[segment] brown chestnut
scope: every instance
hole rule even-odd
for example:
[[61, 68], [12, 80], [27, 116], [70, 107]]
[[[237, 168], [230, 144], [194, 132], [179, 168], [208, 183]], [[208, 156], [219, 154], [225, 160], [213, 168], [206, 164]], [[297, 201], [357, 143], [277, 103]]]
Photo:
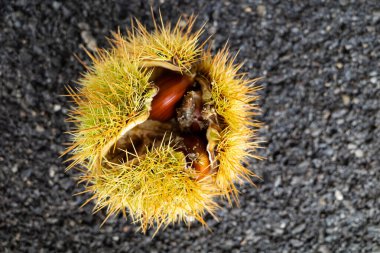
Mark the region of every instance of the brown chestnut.
[[171, 119], [175, 114], [175, 106], [181, 99], [184, 95], [187, 89], [192, 85], [194, 81], [191, 77], [177, 73], [172, 73], [164, 75], [157, 80], [155, 84], [159, 89], [158, 93], [153, 99], [151, 106], [150, 119], [159, 121], [163, 122]]
[[199, 173], [199, 177], [197, 179], [199, 180], [210, 174], [211, 169], [210, 166], [210, 162], [207, 151], [205, 141], [204, 141], [200, 138], [198, 136], [190, 135], [186, 135], [183, 140], [187, 150], [187, 153], [191, 155], [192, 154], [194, 155], [193, 164], [194, 169]]

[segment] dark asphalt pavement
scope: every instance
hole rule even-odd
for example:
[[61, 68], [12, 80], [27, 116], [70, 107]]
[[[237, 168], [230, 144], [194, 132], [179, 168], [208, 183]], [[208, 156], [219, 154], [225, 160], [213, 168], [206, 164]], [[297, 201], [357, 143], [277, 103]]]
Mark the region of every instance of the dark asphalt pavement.
[[[86, 1], [0, 0], [0, 252], [261, 252], [318, 252], [322, 253], [349, 252], [380, 252], [380, 0], [316, 0], [282, 1], [276, 0], [192, 1], [188, 0], [132, 1]], [[164, 19], [175, 22], [180, 14], [198, 14], [197, 28], [207, 21], [205, 36], [215, 33], [213, 46], [219, 50], [228, 39], [232, 52], [240, 51], [238, 60], [246, 62], [244, 70], [250, 73], [250, 77], [263, 77], [261, 94], [262, 114], [260, 118], [267, 126], [259, 133], [267, 143], [260, 154], [266, 157], [266, 161], [253, 161], [250, 168], [263, 178], [256, 189], [249, 185], [241, 185], [240, 207], [230, 207], [221, 201], [222, 208], [217, 214], [220, 220], [216, 221], [209, 215], [205, 216], [212, 233], [196, 223], [189, 230], [183, 223], [170, 226], [152, 239], [153, 230], [144, 235], [136, 231], [136, 226], [120, 217], [113, 218], [100, 228], [105, 213], [92, 214], [92, 204], [79, 208], [88, 196], [72, 196], [83, 189], [74, 181], [75, 171], [65, 173], [65, 165], [59, 155], [64, 149], [69, 137], [65, 132], [70, 127], [64, 118], [71, 105], [65, 95], [65, 85], [73, 85], [83, 69], [74, 54], [88, 61], [82, 48], [107, 47], [106, 38], [120, 26], [123, 30], [134, 15], [151, 29], [150, 3], [154, 3], [155, 11], [160, 6]]]

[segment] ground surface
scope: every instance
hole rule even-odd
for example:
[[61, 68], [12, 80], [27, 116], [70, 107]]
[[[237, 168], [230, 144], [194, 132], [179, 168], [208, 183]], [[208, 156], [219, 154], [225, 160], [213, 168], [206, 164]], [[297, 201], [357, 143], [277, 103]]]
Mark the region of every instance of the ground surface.
[[214, 33], [215, 48], [219, 49], [228, 38], [233, 52], [240, 50], [238, 59], [246, 61], [245, 70], [253, 76], [263, 76], [262, 106], [263, 114], [261, 118], [267, 125], [260, 135], [267, 141], [267, 149], [261, 152], [268, 160], [252, 163], [251, 168], [263, 178], [256, 189], [248, 185], [241, 186], [240, 207], [229, 207], [224, 203], [218, 214], [220, 221], [216, 222], [209, 216], [205, 216], [213, 233], [196, 224], [189, 229], [182, 225], [170, 226], [152, 239], [153, 230], [146, 235], [136, 232], [136, 226], [120, 218], [112, 219], [99, 229], [104, 213], [91, 215], [92, 205], [79, 209], [86, 196], [72, 196], [80, 190], [70, 173], [65, 173], [60, 155], [69, 136], [63, 133], [70, 127], [64, 120], [70, 103], [60, 95], [65, 93], [64, 86], [76, 80], [83, 69], [73, 55], [76, 54], [86, 59], [81, 47], [108, 46], [105, 37], [118, 27], [125, 27], [133, 15], [151, 27], [149, 4], [137, 1], [63, 1], [21, 1], [0, 0], [0, 240], [0, 252], [322, 252], [380, 252], [380, 41], [380, 1], [361, 0], [241, 1], [161, 1], [161, 8], [164, 18], [175, 21], [179, 13], [199, 13], [198, 26], [207, 20], [206, 35]]

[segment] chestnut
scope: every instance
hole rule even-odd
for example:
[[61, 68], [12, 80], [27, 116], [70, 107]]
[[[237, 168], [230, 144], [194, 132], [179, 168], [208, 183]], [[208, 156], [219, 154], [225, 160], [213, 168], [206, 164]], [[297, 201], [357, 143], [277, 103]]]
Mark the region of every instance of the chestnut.
[[159, 89], [158, 93], [153, 99], [151, 106], [150, 119], [160, 121], [162, 122], [170, 120], [175, 114], [175, 109], [176, 105], [181, 99], [184, 95], [188, 88], [193, 84], [194, 80], [190, 76], [183, 75], [176, 73], [171, 73], [158, 79], [155, 84]]

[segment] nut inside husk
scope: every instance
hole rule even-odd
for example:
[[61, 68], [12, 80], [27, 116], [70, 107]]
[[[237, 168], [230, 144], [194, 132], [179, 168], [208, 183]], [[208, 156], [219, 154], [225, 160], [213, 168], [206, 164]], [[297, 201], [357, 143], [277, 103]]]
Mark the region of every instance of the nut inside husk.
[[198, 174], [197, 180], [202, 179], [213, 174], [217, 168], [216, 153], [216, 147], [220, 138], [221, 124], [212, 102], [210, 93], [211, 85], [206, 77], [197, 75], [196, 66], [189, 72], [182, 73], [177, 71], [172, 71], [177, 67], [169, 63], [159, 63], [149, 62], [143, 67], [152, 69], [151, 81], [153, 87], [157, 89], [151, 100], [149, 114], [144, 114], [126, 124], [118, 136], [111, 140], [102, 150], [101, 159], [102, 163], [111, 162], [116, 164], [129, 163], [137, 163], [149, 149], [170, 143], [177, 151], [185, 154], [188, 168], [194, 169]]

